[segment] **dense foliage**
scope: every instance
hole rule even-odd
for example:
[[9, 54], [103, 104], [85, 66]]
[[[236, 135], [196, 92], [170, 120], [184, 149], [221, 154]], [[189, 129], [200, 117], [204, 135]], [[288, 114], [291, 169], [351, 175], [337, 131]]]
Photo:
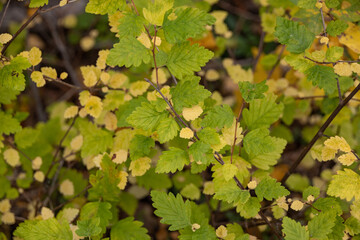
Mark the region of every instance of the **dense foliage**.
[[[240, 65], [230, 47], [242, 48], [230, 26], [232, 16], [219, 8], [232, 4], [221, 0], [192, 1], [188, 0], [90, 0], [86, 5], [85, 14], [63, 21], [72, 42], [79, 45], [85, 52], [93, 49], [96, 37], [114, 41], [111, 48], [97, 51], [97, 60], [74, 70], [69, 59], [70, 66], [52, 66], [45, 52], [32, 45], [26, 52], [14, 47], [23, 32], [34, 21], [53, 9], [71, 7], [74, 1], [61, 0], [56, 6], [48, 6], [48, 0], [31, 0], [28, 8], [34, 8], [29, 17], [13, 34], [5, 33], [0, 34], [1, 53], [0, 74], [0, 193], [1, 239], [127, 239], [209, 239], [242, 240], [255, 238], [297, 240], [320, 239], [360, 239], [360, 177], [359, 173], [360, 125], [359, 101], [360, 5], [359, 0], [254, 0], [258, 10], [261, 32], [258, 47], [251, 49], [252, 62]], [[31, 124], [27, 123], [29, 108], [21, 109], [16, 103], [34, 83], [40, 88], [50, 91], [49, 85], [65, 87], [66, 92], [76, 96], [69, 101], [56, 101], [47, 107], [48, 119]], [[90, 27], [84, 22], [94, 16], [98, 20]], [[87, 36], [75, 36], [80, 31], [89, 31]], [[62, 58], [67, 47], [61, 46]], [[63, 40], [54, 38], [56, 46]], [[76, 82], [77, 71], [81, 79]]]

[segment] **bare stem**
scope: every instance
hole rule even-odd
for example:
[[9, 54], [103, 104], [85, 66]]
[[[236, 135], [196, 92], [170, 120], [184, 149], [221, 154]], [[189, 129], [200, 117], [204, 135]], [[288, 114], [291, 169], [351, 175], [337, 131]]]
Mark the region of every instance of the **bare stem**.
[[360, 84], [358, 84], [356, 88], [341, 102], [328, 118], [326, 121], [320, 128], [316, 134], [309, 143], [303, 150], [298, 157], [296, 161], [292, 163], [288, 171], [282, 179], [280, 183], [284, 184], [288, 178], [295, 170], [316, 142], [323, 134], [327, 128], [342, 109], [354, 96], [360, 89]]

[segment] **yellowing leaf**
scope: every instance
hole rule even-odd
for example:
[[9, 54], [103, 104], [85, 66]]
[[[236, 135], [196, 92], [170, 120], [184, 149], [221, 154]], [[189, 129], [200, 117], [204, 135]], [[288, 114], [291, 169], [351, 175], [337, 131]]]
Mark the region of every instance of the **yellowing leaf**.
[[3, 215], [2, 213], [1, 220], [4, 224], [11, 225], [15, 223], [15, 217], [14, 213], [10, 212], [5, 212]]
[[46, 207], [42, 207], [41, 210], [41, 216], [43, 220], [46, 220], [54, 217], [54, 213], [50, 209]]
[[152, 25], [162, 26], [165, 13], [167, 11], [173, 7], [174, 1], [175, 0], [156, 0], [153, 2], [149, 2], [147, 7], [143, 9], [143, 14], [145, 19], [149, 21], [149, 23], [154, 24]]
[[67, 108], [64, 113], [64, 118], [66, 119], [75, 117], [78, 113], [79, 108], [76, 106], [71, 106]]
[[104, 117], [105, 128], [108, 130], [112, 131], [116, 129], [117, 127], [117, 118], [115, 114], [111, 112], [107, 112]]
[[108, 85], [110, 87], [115, 89], [120, 88], [127, 80], [128, 82], [128, 77], [122, 73], [116, 73], [111, 76], [110, 81]]
[[194, 136], [194, 133], [190, 128], [186, 127], [187, 128], [182, 128], [180, 132], [180, 136], [181, 138], [190, 139]]
[[[222, 135], [226, 143], [227, 144], [231, 146], [234, 144], [235, 130], [236, 120], [234, 117], [234, 120], [231, 126], [230, 127], [226, 127], [226, 125], [222, 130]], [[243, 137], [242, 133], [243, 129], [240, 127], [240, 123], [237, 124], [236, 134], [236, 138], [235, 145], [240, 143], [242, 141]]]
[[74, 193], [74, 186], [73, 182], [68, 179], [64, 180], [60, 185], [59, 189], [60, 193], [61, 193], [65, 196], [72, 196]]
[[81, 148], [83, 144], [83, 136], [81, 135], [79, 135], [75, 137], [71, 140], [70, 145], [71, 149], [75, 151], [79, 151]]
[[152, 44], [147, 34], [143, 32], [142, 32], [140, 36], [138, 37], [137, 38], [138, 41], [143, 44], [146, 48], [150, 49], [152, 45]]
[[1, 44], [5, 44], [11, 40], [12, 39], [12, 35], [8, 33], [3, 33], [1, 34], [0, 35], [0, 42]]
[[194, 107], [188, 108], [184, 107], [183, 110], [182, 114], [185, 120], [187, 121], [194, 120], [200, 116], [203, 111], [203, 110], [199, 105], [195, 105]]
[[57, 79], [57, 73], [55, 69], [50, 67], [43, 67], [42, 66], [41, 71], [43, 74], [43, 75], [53, 79]]
[[339, 162], [343, 165], [348, 166], [352, 165], [357, 159], [353, 153], [351, 152], [347, 153], [346, 153], [338, 157]]
[[33, 82], [37, 84], [36, 85], [37, 87], [41, 87], [45, 85], [46, 82], [44, 78], [42, 73], [38, 71], [33, 71], [30, 76]]
[[120, 171], [118, 175], [118, 177], [120, 180], [120, 181], [117, 186], [118, 188], [122, 190], [126, 188], [125, 187], [127, 183], [127, 179], [128, 173], [124, 171]]
[[216, 236], [222, 239], [225, 239], [228, 234], [227, 228], [224, 226], [223, 225], [219, 226], [216, 230]]
[[9, 199], [4, 199], [0, 201], [0, 212], [3, 213], [10, 211], [11, 207], [11, 205]]
[[253, 73], [251, 69], [245, 70], [238, 64], [235, 65], [231, 59], [224, 59], [223, 62], [223, 64], [231, 79], [236, 83], [244, 81], [247, 81], [251, 83], [253, 82]]
[[99, 56], [96, 63], [97, 68], [101, 69], [105, 69], [106, 65], [106, 60], [108, 55], [110, 51], [108, 50], [100, 50], [98, 54]]
[[[158, 71], [158, 83], [161, 84], [165, 84], [167, 81], [167, 77], [163, 68], [159, 68]], [[157, 83], [156, 74], [156, 69], [153, 69], [151, 76], [151, 79], [153, 83]]]
[[45, 176], [43, 172], [41, 171], [36, 171], [34, 175], [34, 179], [39, 182], [43, 182], [45, 180]]
[[360, 27], [350, 22], [346, 22], [349, 26], [345, 31], [339, 38], [339, 42], [350, 48], [350, 49], [358, 54], [360, 54], [360, 43], [358, 40], [360, 37]]
[[326, 146], [322, 148], [321, 155], [322, 161], [327, 161], [331, 160], [335, 158], [335, 154], [337, 153], [337, 150]]
[[292, 207], [290, 208], [296, 211], [300, 211], [304, 206], [304, 203], [300, 202], [302, 201], [296, 200], [294, 201], [293, 201], [290, 207]]
[[41, 166], [43, 161], [42, 162], [42, 158], [38, 156], [38, 157], [35, 158], [32, 162], [32, 169], [35, 170], [39, 170]]
[[150, 84], [144, 81], [140, 80], [141, 81], [138, 81], [131, 83], [129, 91], [130, 91], [130, 95], [131, 93], [134, 97], [139, 96], [146, 92], [150, 85]]
[[126, 150], [121, 149], [119, 150], [114, 153], [115, 157], [115, 158], [112, 159], [113, 162], [119, 164], [124, 163], [122, 162], [126, 162], [128, 155], [128, 151]]
[[93, 87], [97, 82], [100, 76], [100, 69], [99, 69], [94, 66], [84, 66], [80, 67], [81, 72], [84, 79], [84, 85], [88, 87]]
[[352, 74], [352, 72], [350, 64], [343, 62], [339, 62], [341, 63], [337, 63], [334, 67], [334, 72], [340, 76], [351, 76]]
[[355, 172], [350, 169], [346, 168], [345, 167], [344, 171], [339, 171], [336, 173], [338, 174], [333, 176], [328, 188], [327, 193], [328, 195], [338, 197], [342, 199], [346, 199], [347, 201], [351, 201], [354, 197], [356, 201], [360, 200], [360, 176]]
[[14, 150], [16, 149], [8, 148], [10, 149], [5, 150], [3, 154], [4, 158], [4, 159], [9, 165], [13, 167], [20, 166], [20, 157], [18, 151]]
[[29, 60], [30, 64], [34, 66], [38, 65], [41, 61], [42, 60], [41, 56], [42, 54], [39, 48], [35, 47], [33, 47], [29, 52]]
[[86, 113], [94, 117], [94, 118], [98, 118], [99, 117], [101, 112], [103, 108], [103, 105], [100, 98], [96, 96], [90, 96], [88, 100], [85, 105], [85, 109]]
[[238, 170], [238, 169], [234, 164], [226, 163], [222, 166], [222, 170], [223, 174], [225, 180], [228, 181], [234, 177], [237, 174]]
[[324, 142], [324, 145], [332, 149], [336, 150], [340, 150], [344, 152], [351, 152], [351, 148], [344, 138], [343, 137], [335, 136], [336, 137], [331, 137]]
[[144, 157], [134, 160], [130, 163], [129, 170], [131, 170], [132, 177], [133, 176], [141, 176], [145, 174], [148, 169], [150, 169], [150, 167], [151, 159], [147, 157]]

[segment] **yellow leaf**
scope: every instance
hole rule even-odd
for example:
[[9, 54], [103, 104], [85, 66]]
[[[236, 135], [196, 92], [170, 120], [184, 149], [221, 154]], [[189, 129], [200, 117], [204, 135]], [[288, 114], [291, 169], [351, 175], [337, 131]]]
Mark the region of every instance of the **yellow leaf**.
[[339, 62], [341, 63], [337, 63], [334, 67], [334, 72], [340, 76], [351, 76], [352, 74], [352, 70], [350, 64], [343, 62]]
[[[158, 83], [161, 84], [165, 84], [167, 81], [167, 77], [165, 72], [163, 68], [159, 68], [158, 71]], [[157, 83], [156, 78], [156, 69], [153, 69], [151, 76], [151, 79], [153, 83]]]
[[0, 212], [3, 213], [10, 211], [11, 207], [11, 205], [9, 199], [4, 199], [0, 201]]
[[137, 38], [138, 41], [143, 44], [146, 48], [150, 49], [152, 45], [152, 44], [147, 34], [143, 32], [142, 32], [140, 36], [138, 37]]
[[344, 138], [343, 137], [335, 136], [336, 137], [331, 137], [324, 142], [324, 145], [332, 149], [336, 150], [340, 150], [344, 152], [351, 152], [351, 148]]
[[149, 21], [149, 23], [154, 24], [152, 25], [162, 26], [164, 16], [166, 12], [167, 11], [173, 7], [174, 0], [157, 0], [153, 1], [149, 2], [148, 6], [145, 8], [143, 8], [143, 14], [145, 19]]
[[94, 117], [94, 118], [98, 118], [99, 117], [101, 112], [103, 108], [103, 105], [100, 98], [96, 96], [90, 96], [88, 100], [85, 105], [84, 110], [85, 108], [86, 113]]
[[66, 119], [75, 117], [78, 113], [79, 109], [77, 106], [71, 106], [67, 108], [64, 113], [64, 118]]
[[61, 193], [65, 196], [72, 196], [74, 193], [74, 186], [73, 182], [68, 179], [64, 180], [60, 185], [59, 189], [60, 193]]
[[150, 169], [150, 167], [151, 159], [147, 157], [144, 157], [131, 161], [129, 168], [131, 171], [132, 176], [141, 176], [145, 174], [148, 169]]
[[224, 226], [223, 225], [219, 226], [216, 230], [216, 235], [218, 238], [225, 239], [225, 238], [227, 235], [227, 228]]
[[138, 81], [131, 83], [129, 91], [131, 95], [135, 96], [133, 97], [139, 96], [146, 92], [150, 85], [148, 82], [140, 80], [141, 81]]
[[32, 169], [35, 170], [39, 170], [42, 164], [42, 158], [38, 156], [38, 157], [35, 158], [32, 162]]
[[357, 159], [353, 153], [351, 152], [347, 152], [349, 153], [346, 153], [338, 157], [339, 162], [343, 165], [348, 166], [352, 165]]
[[41, 87], [45, 85], [46, 82], [44, 78], [42, 73], [38, 71], [33, 71], [30, 76], [33, 82], [37, 84], [36, 85], [37, 87]]
[[128, 77], [122, 73], [116, 73], [112, 75], [109, 82], [108, 86], [112, 88], [117, 89], [121, 87], [124, 83], [128, 81]]
[[99, 56], [97, 60], [96, 65], [100, 70], [105, 69], [106, 65], [106, 60], [108, 55], [110, 51], [108, 50], [100, 50], [98, 54]]
[[326, 146], [324, 147], [323, 148], [321, 154], [322, 161], [327, 161], [331, 160], [335, 158], [335, 153], [336, 155], [337, 150]]
[[182, 128], [180, 132], [180, 137], [186, 139], [191, 139], [194, 135], [194, 133], [190, 128], [186, 127], [184, 128]]
[[57, 73], [55, 69], [50, 67], [43, 67], [42, 66], [41, 71], [43, 74], [44, 75], [48, 77], [53, 79], [57, 79]]
[[203, 111], [203, 110], [199, 105], [195, 105], [194, 107], [188, 108], [184, 107], [183, 110], [182, 114], [185, 120], [187, 121], [194, 120], [200, 116]]
[[41, 56], [42, 54], [39, 48], [35, 47], [33, 47], [29, 52], [29, 60], [30, 64], [34, 66], [38, 65], [41, 61], [42, 60]]
[[9, 165], [13, 167], [20, 166], [20, 157], [18, 151], [14, 150], [16, 149], [8, 148], [10, 149], [5, 150], [3, 154], [4, 158], [4, 159]]
[[117, 127], [117, 118], [115, 114], [111, 112], [107, 112], [105, 115], [104, 119], [105, 127], [108, 130], [112, 131], [116, 129]]
[[81, 135], [79, 135], [75, 137], [71, 140], [70, 145], [71, 149], [75, 151], [79, 151], [81, 148], [83, 144], [83, 136]]
[[0, 35], [0, 42], [1, 44], [5, 44], [11, 40], [12, 39], [12, 35], [8, 33], [3, 33], [1, 34]]
[[302, 201], [296, 200], [294, 201], [293, 201], [290, 207], [292, 207], [290, 208], [296, 211], [300, 211], [304, 206], [304, 203], [300, 202]]
[[54, 213], [50, 209], [46, 207], [42, 207], [41, 210], [41, 216], [43, 220], [46, 220], [54, 217]]
[[228, 181], [234, 177], [237, 174], [238, 170], [238, 169], [234, 164], [226, 163], [222, 166], [222, 170], [223, 174], [225, 180]]
[[122, 190], [126, 188], [125, 187], [127, 183], [127, 181], [128, 173], [124, 171], [120, 171], [118, 175], [118, 177], [120, 180], [119, 185], [118, 183], [117, 187]]
[[97, 82], [100, 76], [101, 70], [97, 68], [94, 66], [84, 66], [80, 67], [81, 72], [84, 79], [84, 85], [88, 87], [93, 87]]
[[360, 27], [351, 22], [347, 22], [347, 23], [349, 26], [345, 31], [339, 38], [339, 42], [350, 48], [352, 50], [358, 54], [360, 54], [360, 40], [359, 42], [360, 36]]

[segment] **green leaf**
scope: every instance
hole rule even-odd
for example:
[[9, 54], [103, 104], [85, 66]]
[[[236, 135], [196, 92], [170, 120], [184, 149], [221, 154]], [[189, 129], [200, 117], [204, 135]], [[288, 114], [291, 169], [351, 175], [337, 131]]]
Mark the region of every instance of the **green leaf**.
[[269, 169], [269, 166], [275, 165], [280, 157], [286, 145], [286, 141], [282, 139], [274, 137], [269, 136], [269, 130], [262, 128], [251, 131], [245, 136], [243, 141], [244, 145], [244, 149], [248, 156], [249, 161], [258, 168], [266, 170]]
[[202, 128], [203, 127], [207, 127], [214, 128], [218, 127], [219, 128], [223, 128], [224, 126], [229, 127], [231, 126], [234, 120], [234, 115], [232, 110], [229, 105], [219, 105], [209, 110], [201, 123]]
[[303, 53], [306, 49], [310, 47], [315, 37], [315, 35], [304, 26], [299, 24], [300, 23], [281, 17], [277, 17], [276, 29], [274, 34], [278, 39], [281, 44], [285, 44], [287, 46], [287, 50], [291, 53]]
[[191, 216], [191, 206], [188, 200], [184, 203], [183, 199], [179, 193], [176, 197], [171, 193], [167, 194], [163, 192], [155, 191], [151, 191], [151, 195], [153, 203], [153, 207], [156, 208], [154, 214], [162, 218], [160, 222], [170, 225], [169, 230], [172, 231], [181, 229], [192, 225], [190, 220]]
[[144, 156], [148, 156], [152, 148], [155, 147], [155, 142], [152, 138], [142, 135], [135, 135], [131, 141], [129, 150], [131, 159], [134, 160], [135, 160]]
[[333, 240], [342, 239], [342, 238], [344, 235], [345, 225], [344, 227], [343, 221], [344, 221], [342, 217], [336, 216], [335, 225], [332, 229], [332, 232], [329, 234], [327, 236], [329, 240]]
[[16, 97], [20, 92], [19, 90], [15, 90], [7, 88], [4, 87], [0, 85], [0, 104], [7, 104], [11, 103], [12, 100], [16, 99]]
[[162, 144], [171, 140], [175, 137], [177, 136], [179, 130], [179, 126], [172, 116], [171, 118], [167, 118], [160, 121], [159, 125], [157, 127], [158, 139], [161, 144]]
[[43, 5], [48, 4], [48, 0], [31, 0], [29, 6], [31, 8], [35, 8], [45, 6]]
[[151, 239], [149, 235], [147, 233], [147, 229], [143, 227], [142, 228], [143, 223], [139, 221], [134, 220], [134, 217], [128, 217], [126, 218], [121, 220], [114, 225], [111, 229], [110, 234], [110, 238], [113, 240], [149, 240]]
[[113, 145], [112, 144], [112, 136], [111, 132], [106, 131], [99, 128], [94, 124], [90, 122], [82, 121], [79, 125], [79, 129], [83, 138], [83, 144], [81, 150], [81, 155], [83, 158], [88, 156], [95, 155], [105, 152], [108, 147]]
[[[14, 139], [17, 146], [21, 148], [26, 148], [31, 146], [37, 139], [41, 131], [28, 127], [21, 129], [21, 131], [17, 132], [15, 135]], [[1, 118], [1, 112], [0, 114], [0, 120]], [[0, 121], [1, 123], [1, 119]]]
[[220, 144], [220, 139], [219, 135], [216, 131], [216, 129], [207, 127], [205, 128], [204, 128], [199, 132], [198, 133], [198, 137], [204, 142], [208, 144], [213, 145]]
[[104, 233], [109, 223], [109, 220], [113, 217], [111, 211], [110, 212], [111, 206], [111, 204], [107, 202], [89, 202], [84, 205], [81, 209], [80, 216], [80, 220], [86, 220], [99, 217], [100, 221], [100, 222], [98, 226], [102, 229], [102, 233]]
[[118, 32], [119, 38], [128, 37], [138, 37], [144, 30], [144, 25], [146, 22], [144, 18], [134, 13], [130, 12], [124, 12], [124, 16], [120, 18], [120, 19], [118, 23]]
[[325, 213], [321, 212], [310, 221], [309, 220], [308, 226], [309, 234], [311, 238], [320, 239], [325, 239], [328, 234], [332, 232], [332, 229], [335, 225], [335, 217], [336, 215], [330, 212]]
[[278, 120], [283, 112], [284, 107], [283, 103], [276, 104], [276, 96], [273, 94], [269, 94], [266, 98], [262, 99], [257, 99], [250, 101], [249, 105], [249, 109], [243, 109], [243, 118], [245, 123], [250, 130], [256, 129], [257, 128], [268, 127], [274, 122]]
[[[176, 43], [185, 41], [189, 38], [193, 38], [202, 34], [205, 30], [205, 26], [214, 24], [216, 19], [212, 16], [201, 10], [196, 8], [178, 8], [173, 11], [168, 11], [165, 15], [163, 25], [164, 32], [165, 38], [169, 43]], [[168, 15], [174, 16], [175, 19], [173, 19]]]
[[249, 82], [245, 81], [246, 82], [239, 82], [239, 85], [240, 91], [244, 100], [247, 102], [248, 102], [255, 99], [261, 99], [265, 97], [263, 93], [264, 93], [268, 90], [268, 86], [266, 85], [266, 81], [263, 81], [259, 83], [255, 83], [253, 84]]
[[307, 74], [307, 79], [312, 82], [313, 85], [318, 87], [324, 89], [326, 93], [330, 94], [334, 93], [337, 88], [337, 83], [336, 79], [337, 75], [334, 73], [334, 69], [332, 67], [319, 65], [316, 65], [312, 67], [305, 71], [306, 76]]
[[183, 229], [180, 229], [180, 234], [179, 239], [182, 240], [211, 240], [215, 240], [219, 239], [216, 236], [214, 228], [208, 224], [209, 221], [207, 216], [206, 218], [202, 208], [198, 207], [195, 203], [191, 202], [191, 221], [192, 223], [196, 223], [200, 225], [200, 228], [195, 230], [195, 232], [192, 228], [192, 226], [188, 226]]
[[237, 202], [245, 203], [250, 198], [250, 194], [249, 191], [243, 190], [242, 190], [236, 185], [235, 181], [228, 181], [217, 179], [218, 180], [214, 180], [214, 188], [215, 192], [214, 199], [225, 201], [229, 203], [239, 203]]
[[345, 21], [341, 20], [336, 20], [329, 22], [327, 26], [326, 30], [328, 34], [335, 37], [339, 35], [345, 31], [348, 27], [348, 25]]
[[108, 154], [104, 154], [100, 163], [101, 169], [97, 170], [95, 174], [90, 175], [89, 181], [93, 187], [88, 190], [88, 200], [95, 201], [99, 199], [103, 199], [105, 201], [109, 201], [114, 202], [118, 201], [120, 190], [117, 186], [120, 180], [118, 176], [121, 169], [117, 169], [115, 163], [111, 159]]
[[18, 132], [21, 130], [21, 126], [18, 120], [14, 118], [10, 115], [0, 111], [0, 135], [4, 134], [7, 135]]
[[262, 201], [264, 197], [265, 199], [270, 201], [274, 199], [278, 199], [280, 197], [289, 195], [291, 193], [283, 186], [280, 185], [282, 184], [275, 179], [270, 177], [262, 179], [255, 189], [255, 192], [260, 201]]
[[326, 52], [326, 60], [331, 62], [335, 62], [340, 59], [343, 55], [344, 51], [344, 49], [343, 47], [333, 46], [329, 48], [328, 49]]
[[259, 212], [261, 207], [261, 205], [257, 197], [251, 197], [244, 203], [240, 202], [237, 204], [236, 211], [239, 212], [242, 217], [247, 218], [252, 218], [256, 216]]
[[155, 172], [155, 168], [150, 168], [144, 175], [136, 177], [138, 185], [145, 188], [145, 189], [150, 190], [150, 189], [159, 190], [168, 189], [172, 187], [172, 183], [168, 175], [166, 174], [157, 173]]
[[346, 218], [345, 225], [346, 231], [351, 235], [353, 236], [360, 233], [360, 221], [356, 218], [352, 216], [350, 216], [347, 220]]
[[229, 181], [231, 179], [237, 174], [238, 170], [237, 166], [233, 165], [235, 164], [228, 163], [224, 163], [226, 164], [222, 165], [223, 176], [226, 181]]
[[201, 195], [200, 189], [192, 183], [186, 185], [180, 192], [181, 195], [186, 198], [193, 200], [199, 200]]
[[143, 44], [134, 37], [129, 36], [121, 38], [119, 43], [115, 44], [111, 50], [107, 58], [107, 64], [111, 66], [117, 66], [121, 67], [124, 66], [128, 68], [132, 66], [139, 67], [142, 63], [146, 64], [150, 62], [152, 56], [150, 50], [146, 48]]
[[204, 89], [203, 85], [199, 85], [200, 77], [192, 76], [188, 76], [183, 80], [178, 83], [175, 88], [171, 88], [170, 92], [172, 97], [173, 104], [176, 111], [181, 112], [183, 108], [184, 107], [188, 107], [188, 108], [200, 103], [202, 101], [209, 97], [211, 94], [208, 90]]
[[68, 223], [60, 224], [55, 218], [51, 218], [46, 220], [27, 220], [24, 222], [19, 224], [14, 233], [14, 235], [22, 239], [27, 240], [47, 240], [52, 239], [71, 240], [73, 239], [73, 235], [71, 231]]
[[285, 234], [285, 240], [309, 240], [309, 232], [307, 232], [305, 227], [303, 226], [298, 222], [287, 217], [284, 217], [282, 226], [283, 228], [282, 232]]
[[318, 197], [320, 193], [320, 189], [316, 187], [312, 186], [307, 187], [303, 192], [302, 195], [304, 200], [307, 200], [308, 196], [312, 195], [315, 199], [316, 198]]
[[284, 57], [285, 61], [296, 70], [301, 71], [299, 72], [304, 72], [311, 67], [315, 65], [316, 64], [307, 59], [305, 59], [303, 54], [291, 54]]
[[214, 53], [197, 44], [190, 45], [189, 41], [184, 43], [178, 43], [173, 46], [170, 51], [168, 55], [167, 64], [166, 64], [170, 72], [176, 77], [182, 79], [187, 75], [192, 75], [196, 71], [200, 71], [203, 66], [212, 58]]
[[85, 11], [88, 13], [105, 15], [103, 14], [110, 14], [114, 13], [119, 9], [123, 9], [126, 5], [126, 1], [124, 0], [90, 0], [85, 9]]
[[342, 199], [346, 199], [347, 201], [351, 201], [354, 197], [356, 201], [357, 200], [360, 200], [360, 178], [359, 174], [358, 174], [352, 170], [345, 167], [344, 171], [339, 171], [338, 170], [337, 175], [333, 175], [332, 179], [329, 185], [327, 192], [328, 195], [338, 197]]
[[82, 236], [87, 237], [95, 236], [99, 235], [102, 231], [102, 229], [103, 228], [99, 227], [100, 223], [100, 219], [99, 217], [95, 217], [95, 218], [88, 219], [80, 221], [77, 222], [78, 229], [75, 231], [78, 236]]
[[165, 13], [170, 9], [173, 7], [174, 1], [175, 0], [156, 0], [152, 2], [148, 2], [148, 6], [145, 8], [143, 8], [143, 14], [146, 20], [147, 19], [152, 25], [162, 26]]
[[340, 4], [338, 0], [327, 0], [325, 3], [328, 8], [337, 8], [339, 5]]
[[174, 173], [178, 170], [180, 171], [183, 169], [184, 165], [189, 164], [189, 156], [187, 152], [179, 148], [171, 147], [170, 147], [168, 151], [163, 151], [162, 154], [159, 159], [156, 168], [156, 172], [159, 173], [167, 173], [171, 172]]
[[140, 107], [137, 107], [135, 111], [133, 111], [126, 121], [133, 126], [144, 130], [148, 130], [153, 131], [157, 128], [161, 121], [162, 120], [167, 118], [168, 114], [167, 112], [158, 112], [152, 104], [148, 102], [143, 102]]
[[213, 158], [212, 150], [209, 144], [205, 143], [201, 140], [192, 144], [189, 149], [189, 154], [192, 155], [193, 158], [195, 162], [202, 164], [208, 164]]
[[24, 70], [30, 67], [31, 65], [27, 59], [21, 56], [17, 56], [11, 60], [10, 64], [3, 66], [0, 70], [0, 87], [3, 87], [12, 91], [23, 91], [25, 88], [25, 78], [23, 73], [23, 69]]

